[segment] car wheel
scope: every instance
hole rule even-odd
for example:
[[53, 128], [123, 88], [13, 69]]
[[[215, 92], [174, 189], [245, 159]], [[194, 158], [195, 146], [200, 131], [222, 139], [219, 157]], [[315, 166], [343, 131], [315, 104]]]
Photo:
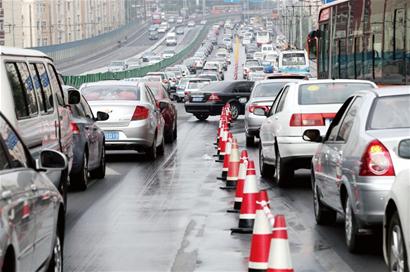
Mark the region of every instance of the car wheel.
[[102, 148], [101, 153], [100, 164], [98, 168], [90, 172], [90, 176], [93, 178], [101, 179], [105, 177], [106, 169], [106, 164], [105, 151], [104, 142]]
[[63, 270], [63, 247], [59, 231], [57, 230], [53, 248], [51, 259], [49, 263], [49, 265], [47, 269], [47, 272], [62, 272]]
[[250, 136], [246, 134], [246, 146], [251, 147], [249, 146], [254, 146], [255, 143], [254, 136]]
[[337, 212], [328, 208], [323, 205], [320, 198], [319, 189], [317, 185], [316, 184], [315, 179], [312, 172], [311, 178], [312, 180], [313, 192], [314, 212], [316, 221], [318, 225], [327, 225], [334, 224], [336, 221], [337, 216]]
[[281, 157], [277, 145], [275, 148], [275, 165], [274, 182], [280, 187], [284, 187], [289, 181], [292, 177], [293, 175], [293, 171], [288, 164], [284, 163]]
[[350, 252], [356, 252], [360, 243], [359, 241], [358, 228], [354, 213], [351, 206], [349, 195], [346, 199], [345, 204], [345, 241], [348, 248]]
[[388, 223], [387, 244], [387, 255], [389, 271], [394, 272], [407, 272], [409, 271], [407, 258], [407, 254], [400, 220], [399, 216], [397, 212], [395, 212]]
[[175, 120], [175, 125], [173, 133], [173, 139], [176, 140], [177, 138], [177, 120]]
[[263, 177], [267, 178], [271, 178], [274, 174], [275, 168], [271, 165], [265, 163], [264, 160], [262, 148], [261, 142], [259, 145], [259, 162], [260, 172], [262, 176]]
[[88, 185], [88, 161], [86, 152], [84, 151], [82, 165], [78, 174], [76, 174], [72, 175], [71, 180], [74, 187], [79, 190], [84, 191], [87, 189]]
[[157, 135], [155, 135], [154, 138], [153, 143], [151, 147], [147, 148], [146, 152], [146, 156], [148, 160], [152, 160], [152, 161], [156, 159], [157, 155], [157, 151], [156, 142]]
[[202, 113], [200, 114], [194, 114], [194, 115], [198, 120], [202, 121], [206, 120], [209, 116], [209, 114]]
[[157, 147], [157, 155], [162, 155], [164, 154], [165, 142], [165, 137], [163, 136], [162, 138], [161, 145]]
[[239, 114], [239, 105], [237, 103], [233, 102], [231, 103], [230, 104], [230, 109], [231, 115], [233, 120], [236, 120], [238, 118]]

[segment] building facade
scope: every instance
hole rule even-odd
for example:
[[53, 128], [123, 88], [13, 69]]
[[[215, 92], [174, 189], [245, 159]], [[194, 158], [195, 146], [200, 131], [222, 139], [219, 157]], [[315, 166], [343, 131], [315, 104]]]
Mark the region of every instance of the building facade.
[[4, 10], [2, 5], [2, 1], [4, 0], [0, 0], [0, 45], [4, 45]]
[[113, 0], [3, 0], [4, 18], [5, 45], [16, 47], [35, 47], [59, 44], [89, 38], [115, 29], [125, 24], [125, 2]]

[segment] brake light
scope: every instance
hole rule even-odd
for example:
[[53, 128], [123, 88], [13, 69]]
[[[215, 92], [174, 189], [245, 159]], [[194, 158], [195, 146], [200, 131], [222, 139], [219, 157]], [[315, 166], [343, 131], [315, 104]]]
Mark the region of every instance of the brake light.
[[259, 105], [255, 104], [251, 104], [248, 109], [249, 112], [252, 113], [253, 113], [256, 108], [261, 108], [266, 112], [268, 112], [270, 109], [270, 107], [268, 106]]
[[324, 121], [326, 118], [333, 119], [335, 115], [334, 113], [311, 113], [307, 114], [293, 114], [291, 117], [290, 122], [290, 126], [325, 126], [325, 121]]
[[222, 101], [221, 99], [217, 94], [213, 93], [212, 93], [210, 97], [209, 95], [208, 101], [211, 102], [218, 102]]
[[137, 106], [135, 109], [131, 120], [133, 121], [138, 120], [143, 120], [148, 118], [149, 113], [149, 109], [142, 106]]
[[75, 122], [70, 122], [70, 128], [73, 134], [79, 134], [80, 132], [80, 130], [78, 126]]
[[394, 176], [395, 173], [392, 161], [389, 152], [385, 146], [381, 142], [377, 140], [373, 140], [368, 146], [365, 152], [362, 157], [361, 162], [360, 171], [359, 176]]

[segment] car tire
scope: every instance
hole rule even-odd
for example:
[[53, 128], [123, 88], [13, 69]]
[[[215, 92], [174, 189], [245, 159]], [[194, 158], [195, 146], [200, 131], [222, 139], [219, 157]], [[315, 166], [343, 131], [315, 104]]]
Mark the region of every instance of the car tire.
[[260, 172], [262, 176], [263, 177], [268, 178], [272, 178], [274, 174], [275, 170], [274, 166], [270, 165], [265, 163], [264, 160], [261, 143], [259, 143], [259, 162]]
[[238, 103], [234, 102], [231, 102], [230, 105], [230, 110], [232, 118], [232, 120], [236, 120], [239, 116], [239, 113], [240, 109]]
[[63, 270], [63, 247], [62, 238], [59, 230], [57, 228], [56, 233], [56, 235], [53, 247], [52, 254], [47, 270], [47, 272], [62, 272]]
[[348, 195], [345, 202], [345, 222], [344, 226], [345, 230], [345, 241], [349, 251], [353, 253], [358, 251], [358, 246], [360, 243], [360, 237], [358, 234], [358, 230], [359, 228], [352, 208], [350, 202], [350, 198]]
[[[71, 175], [71, 183], [73, 186], [75, 188], [79, 190], [84, 191], [87, 189], [88, 185], [88, 160], [87, 155], [85, 149], [84, 151], [83, 158], [81, 167], [79, 172], [75, 174]], [[73, 182], [74, 180], [74, 184]]]
[[106, 157], [104, 143], [103, 144], [101, 152], [101, 155], [99, 167], [91, 171], [90, 172], [90, 177], [98, 179], [101, 179], [105, 177], [106, 169]]
[[254, 136], [250, 136], [246, 134], [246, 145], [247, 147], [254, 146], [255, 142]]
[[156, 141], [157, 135], [155, 135], [154, 138], [153, 142], [151, 146], [147, 148], [146, 152], [146, 156], [148, 160], [153, 161], [155, 160], [157, 156], [157, 152]]
[[209, 114], [201, 113], [197, 113], [199, 114], [194, 114], [194, 115], [197, 119], [201, 121], [205, 121], [209, 116]]
[[279, 151], [277, 146], [275, 146], [275, 172], [273, 178], [276, 185], [280, 187], [285, 187], [293, 176], [293, 169], [289, 169], [290, 165], [284, 162], [280, 155]]
[[312, 184], [314, 211], [315, 218], [318, 225], [330, 225], [335, 223], [337, 218], [337, 212], [328, 208], [322, 203], [320, 198], [319, 189], [315, 181], [315, 179], [313, 173], [311, 174]]
[[[395, 212], [387, 224], [387, 240], [386, 249], [388, 265], [389, 271], [401, 271], [408, 272], [409, 270], [407, 258], [406, 246], [405, 246], [403, 233], [399, 216], [397, 212]], [[395, 250], [393, 251], [393, 247]], [[395, 235], [395, 237], [392, 236]]]
[[175, 125], [173, 133], [173, 140], [175, 141], [177, 138], [177, 129], [178, 131], [177, 124], [177, 120], [175, 120]]
[[158, 146], [156, 150], [157, 150], [157, 155], [161, 155], [160, 156], [164, 154], [165, 144], [165, 138], [163, 135], [162, 140], [160, 146]]

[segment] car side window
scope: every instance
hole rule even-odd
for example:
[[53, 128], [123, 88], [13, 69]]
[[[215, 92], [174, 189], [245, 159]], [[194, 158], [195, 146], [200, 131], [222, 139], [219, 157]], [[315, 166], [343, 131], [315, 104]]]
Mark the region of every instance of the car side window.
[[275, 113], [281, 112], [283, 110], [285, 101], [289, 90], [289, 87], [286, 87], [278, 103], [277, 109], [276, 109]]
[[272, 116], [274, 114], [277, 107], [278, 103], [279, 102], [281, 97], [283, 93], [283, 91], [280, 91], [276, 97], [270, 109], [268, 116]]
[[7, 75], [11, 85], [12, 93], [13, 91], [14, 106], [16, 113], [17, 119], [23, 119], [31, 117], [37, 115], [38, 113], [37, 99], [35, 94], [34, 89], [33, 83], [30, 76], [27, 65], [24, 63], [7, 62], [6, 67]]
[[339, 130], [341, 121], [344, 114], [349, 107], [349, 106], [353, 99], [353, 97], [349, 97], [342, 106], [337, 113], [330, 126], [328, 130], [324, 139], [325, 142], [337, 141], [336, 140]]
[[48, 63], [48, 67], [50, 78], [50, 84], [52, 88], [52, 89], [55, 93], [57, 98], [57, 101], [60, 106], [64, 106], [65, 105], [64, 101], [64, 97], [59, 81], [58, 76], [53, 65], [49, 64]]
[[92, 117], [94, 117], [92, 112], [88, 104], [85, 100], [86, 99], [82, 98], [80, 104], [81, 102], [81, 105], [84, 111], [86, 117], [92, 119], [94, 118]]
[[156, 105], [155, 101], [156, 101], [153, 95], [152, 94], [151, 89], [150, 91], [149, 87], [145, 87], [145, 93], [147, 97], [147, 99], [151, 104], [155, 106]]
[[337, 136], [336, 141], [347, 141], [348, 138], [352, 129], [355, 118], [359, 109], [362, 104], [363, 99], [361, 97], [357, 97], [353, 102], [345, 115], [345, 116], [340, 126], [340, 128]]
[[9, 169], [9, 162], [7, 157], [6, 152], [2, 144], [1, 139], [0, 142], [0, 171], [3, 170]]
[[9, 168], [15, 168], [28, 167], [29, 164], [27, 155], [23, 144], [21, 140], [16, 133], [5, 120], [0, 118], [0, 137], [4, 144], [4, 148], [6, 152], [6, 156], [10, 157], [10, 163]]
[[86, 117], [86, 114], [85, 114], [83, 109], [81, 105], [79, 104], [75, 104], [77, 105], [70, 105], [72, 112], [73, 116], [76, 117]]
[[53, 94], [51, 90], [50, 81], [44, 64], [42, 63], [31, 63], [30, 66], [32, 73], [36, 75], [34, 76], [35, 86], [39, 97], [42, 111], [46, 112], [47, 113], [52, 113], [54, 110], [54, 101]]

